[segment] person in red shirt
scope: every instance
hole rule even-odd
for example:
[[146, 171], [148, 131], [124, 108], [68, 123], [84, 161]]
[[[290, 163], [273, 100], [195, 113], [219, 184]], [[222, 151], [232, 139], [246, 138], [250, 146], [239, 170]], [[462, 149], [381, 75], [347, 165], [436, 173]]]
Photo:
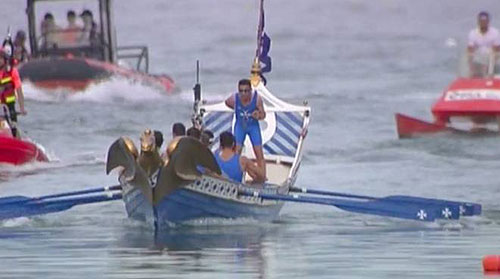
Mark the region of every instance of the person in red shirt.
[[0, 49], [0, 101], [2, 105], [6, 105], [3, 108], [6, 115], [8, 110], [7, 120], [10, 122], [13, 137], [19, 137], [17, 129], [17, 112], [15, 108], [16, 99], [17, 101], [18, 99], [20, 110], [19, 114], [26, 115], [27, 113], [24, 107], [24, 95], [22, 90], [21, 81], [18, 71], [12, 64], [12, 59], [4, 49]]

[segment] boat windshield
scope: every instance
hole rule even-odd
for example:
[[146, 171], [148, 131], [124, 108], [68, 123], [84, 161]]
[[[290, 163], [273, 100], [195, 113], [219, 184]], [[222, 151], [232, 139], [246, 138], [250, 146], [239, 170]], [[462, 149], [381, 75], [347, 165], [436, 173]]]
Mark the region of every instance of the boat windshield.
[[99, 60], [106, 60], [106, 49], [109, 45], [106, 39], [108, 37], [106, 29], [102, 27], [99, 5], [99, 1], [79, 0], [70, 0], [68, 1], [35, 1], [28, 13], [30, 24], [30, 40], [34, 40], [31, 44], [33, 56], [37, 57], [56, 56], [66, 56], [70, 55], [80, 57], [87, 57]]
[[495, 77], [500, 78], [500, 53], [492, 51], [485, 53], [476, 52], [470, 55], [466, 49], [461, 57], [459, 69], [459, 77], [476, 78]]

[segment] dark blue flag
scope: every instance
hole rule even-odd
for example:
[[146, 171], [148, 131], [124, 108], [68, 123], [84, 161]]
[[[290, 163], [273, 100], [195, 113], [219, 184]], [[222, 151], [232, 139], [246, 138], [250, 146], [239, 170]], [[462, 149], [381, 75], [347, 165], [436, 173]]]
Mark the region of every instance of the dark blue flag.
[[264, 32], [261, 38], [261, 49], [259, 57], [260, 62], [264, 64], [265, 66], [261, 69], [261, 73], [266, 73], [271, 71], [272, 67], [272, 63], [271, 58], [268, 54], [270, 49], [271, 43], [271, 39], [267, 36], [268, 35]]

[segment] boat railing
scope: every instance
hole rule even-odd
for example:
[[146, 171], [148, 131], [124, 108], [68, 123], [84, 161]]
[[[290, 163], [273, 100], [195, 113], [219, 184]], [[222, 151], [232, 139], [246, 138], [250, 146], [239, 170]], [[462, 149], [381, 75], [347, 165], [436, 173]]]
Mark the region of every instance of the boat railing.
[[118, 60], [123, 62], [123, 60], [136, 59], [135, 70], [143, 72], [148, 73], [149, 69], [149, 54], [147, 46], [122, 46], [117, 48], [117, 56]]
[[467, 50], [461, 54], [459, 66], [459, 77], [476, 78], [480, 78], [491, 77], [500, 75], [500, 52], [496, 52], [492, 51], [485, 53], [478, 52], [470, 54]]

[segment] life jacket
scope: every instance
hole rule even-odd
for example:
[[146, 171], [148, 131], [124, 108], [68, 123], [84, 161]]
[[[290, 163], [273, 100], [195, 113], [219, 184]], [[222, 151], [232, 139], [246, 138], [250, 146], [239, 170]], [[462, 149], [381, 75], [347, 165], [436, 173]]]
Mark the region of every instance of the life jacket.
[[12, 74], [12, 70], [8, 71], [1, 71], [0, 74], [0, 89], [1, 87], [0, 99], [1, 103], [6, 104], [11, 103], [16, 101], [15, 91], [15, 87]]
[[224, 176], [237, 182], [241, 182], [243, 177], [243, 172], [241, 168], [240, 161], [240, 157], [238, 154], [234, 154], [229, 160], [225, 161], [221, 158], [220, 154], [217, 152], [218, 153], [214, 156]]

